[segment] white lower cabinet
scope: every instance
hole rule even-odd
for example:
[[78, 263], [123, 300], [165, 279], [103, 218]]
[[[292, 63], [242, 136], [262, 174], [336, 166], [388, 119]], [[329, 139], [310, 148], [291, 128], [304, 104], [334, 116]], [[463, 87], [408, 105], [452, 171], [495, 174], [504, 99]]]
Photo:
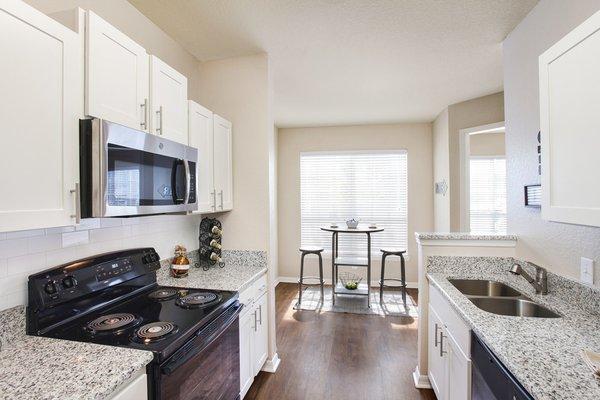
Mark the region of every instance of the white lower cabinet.
[[111, 400], [135, 400], [146, 399], [148, 398], [147, 383], [147, 374], [141, 374], [141, 375], [124, 384], [122, 389], [119, 390], [110, 397], [108, 398]]
[[240, 301], [244, 304], [245, 309], [239, 317], [240, 333], [240, 398], [243, 398], [252, 384], [255, 376], [260, 372], [268, 356], [268, 334], [266, 280], [266, 276], [261, 276], [252, 286], [240, 293]]
[[434, 287], [430, 285], [429, 290], [430, 295], [428, 327], [428, 374], [431, 385], [436, 395], [439, 400], [471, 400], [471, 371], [470, 348], [470, 329], [451, 307], [451, 306]]

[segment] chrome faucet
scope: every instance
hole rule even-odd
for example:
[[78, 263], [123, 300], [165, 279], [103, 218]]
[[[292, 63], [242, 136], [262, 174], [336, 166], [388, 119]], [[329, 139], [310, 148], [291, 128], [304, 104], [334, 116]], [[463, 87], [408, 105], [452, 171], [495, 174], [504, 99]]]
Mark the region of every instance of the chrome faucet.
[[533, 263], [528, 263], [535, 267], [536, 272], [535, 279], [528, 274], [522, 267], [519, 263], [515, 263], [512, 267], [509, 272], [516, 275], [520, 275], [524, 277], [535, 289], [537, 294], [541, 294], [544, 295], [548, 293], [547, 280], [547, 270]]

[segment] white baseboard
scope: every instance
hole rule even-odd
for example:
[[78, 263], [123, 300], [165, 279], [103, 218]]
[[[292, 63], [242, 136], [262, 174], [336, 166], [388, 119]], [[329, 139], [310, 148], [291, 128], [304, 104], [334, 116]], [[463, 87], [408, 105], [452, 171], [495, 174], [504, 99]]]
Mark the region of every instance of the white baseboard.
[[432, 389], [429, 379], [427, 375], [422, 375], [420, 374], [418, 366], [417, 366], [413, 372], [412, 374], [415, 387], [419, 389]]
[[275, 353], [271, 359], [267, 359], [267, 360], [263, 366], [262, 371], [268, 372], [271, 373], [275, 373], [281, 361], [277, 353]]
[[[285, 277], [281, 276], [276, 279], [275, 286], [276, 286], [280, 283], [292, 283], [297, 284], [298, 282], [299, 277]], [[407, 282], [407, 288], [418, 288], [418, 283], [416, 282]], [[371, 286], [374, 287], [379, 287], [379, 285], [378, 281], [371, 281]], [[331, 283], [331, 279], [329, 278], [325, 278], [324, 280], [325, 284], [330, 285]], [[310, 282], [316, 282], [315, 280], [311, 280]]]

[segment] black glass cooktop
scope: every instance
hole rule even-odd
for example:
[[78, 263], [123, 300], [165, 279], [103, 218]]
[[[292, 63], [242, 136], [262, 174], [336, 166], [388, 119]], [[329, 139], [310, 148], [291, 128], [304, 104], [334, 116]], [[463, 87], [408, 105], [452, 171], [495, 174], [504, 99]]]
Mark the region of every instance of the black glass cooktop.
[[114, 306], [104, 308], [76, 319], [70, 323], [62, 325], [43, 334], [45, 336], [69, 340], [140, 349], [153, 351], [159, 359], [164, 359], [237, 300], [237, 293], [233, 292], [196, 289], [185, 289], [173, 287], [155, 286], [154, 287]]

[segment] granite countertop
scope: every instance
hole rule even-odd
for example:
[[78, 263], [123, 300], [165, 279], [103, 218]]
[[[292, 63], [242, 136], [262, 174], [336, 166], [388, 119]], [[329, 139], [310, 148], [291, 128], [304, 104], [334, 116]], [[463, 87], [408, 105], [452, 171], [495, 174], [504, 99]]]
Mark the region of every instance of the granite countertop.
[[495, 234], [480, 234], [465, 232], [416, 232], [415, 236], [417, 240], [489, 240], [487, 241], [498, 240], [515, 241], [518, 239], [517, 235], [513, 235], [507, 234], [503, 235]]
[[[221, 268], [217, 266], [211, 266], [206, 272], [201, 268], [191, 267], [188, 276], [183, 278], [175, 278], [170, 275], [168, 260], [164, 261], [159, 271], [157, 271], [157, 278], [159, 285], [192, 288], [199, 288], [213, 290], [241, 291], [249, 286], [259, 277], [267, 271], [267, 262], [266, 253], [261, 251], [230, 251], [223, 251], [223, 258], [225, 262], [225, 266]], [[197, 261], [196, 254], [191, 253], [190, 257], [193, 265]]]
[[2, 340], [0, 351], [0, 399], [65, 400], [98, 399], [107, 398], [121, 385], [138, 373], [145, 372], [145, 366], [154, 358], [151, 352], [41, 337], [25, 335], [25, 318], [24, 305], [0, 311], [0, 323], [6, 323], [0, 332]]
[[[510, 258], [482, 257], [438, 257], [430, 257], [427, 277], [432, 284], [437, 287], [474, 331], [490, 348], [533, 397], [537, 399], [600, 399], [600, 379], [596, 379], [581, 359], [580, 352], [584, 348], [600, 353], [600, 290], [585, 286], [577, 282], [549, 273], [548, 277], [549, 295], [537, 295], [523, 277], [510, 274], [508, 270], [515, 260]], [[533, 300], [561, 314], [563, 318], [531, 318], [502, 316], [486, 312], [478, 308], [449, 282], [447, 278], [488, 279], [505, 283], [517, 289]]]

